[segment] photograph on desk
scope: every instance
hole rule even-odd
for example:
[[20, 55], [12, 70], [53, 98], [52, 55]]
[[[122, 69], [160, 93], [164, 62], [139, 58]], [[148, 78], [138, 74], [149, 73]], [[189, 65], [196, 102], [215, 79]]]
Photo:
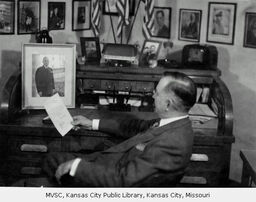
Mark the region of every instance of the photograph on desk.
[[80, 38], [81, 48], [82, 56], [84, 57], [85, 61], [85, 63], [95, 64], [100, 63], [101, 56], [101, 52], [99, 40], [99, 37], [82, 37]]
[[57, 92], [64, 100], [65, 104], [69, 107], [74, 107], [75, 99], [75, 45], [73, 44], [58, 45], [50, 44], [23, 44], [22, 71], [22, 108], [31, 109], [38, 109], [43, 108], [43, 105], [47, 98], [52, 96]]
[[156, 62], [158, 57], [159, 51], [162, 43], [160, 41], [150, 40], [145, 40], [142, 48], [139, 60], [139, 65], [142, 66], [154, 66], [154, 62]]

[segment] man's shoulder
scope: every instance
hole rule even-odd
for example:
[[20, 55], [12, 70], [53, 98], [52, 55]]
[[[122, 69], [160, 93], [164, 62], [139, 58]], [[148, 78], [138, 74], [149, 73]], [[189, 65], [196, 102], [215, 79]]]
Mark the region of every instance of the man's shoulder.
[[36, 71], [38, 72], [43, 70], [45, 68], [43, 66], [39, 66]]
[[168, 31], [169, 30], [166, 24], [165, 26], [164, 24], [163, 29], [163, 30]]

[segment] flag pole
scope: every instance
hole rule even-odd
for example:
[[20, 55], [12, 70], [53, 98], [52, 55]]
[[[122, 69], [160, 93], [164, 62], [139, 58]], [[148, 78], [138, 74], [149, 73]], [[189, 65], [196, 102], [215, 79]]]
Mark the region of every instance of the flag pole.
[[[113, 22], [111, 15], [109, 15], [110, 17], [111, 26], [114, 39], [115, 45], [116, 43], [116, 39], [114, 31]], [[108, 9], [110, 13], [110, 8], [108, 0], [104, 0], [107, 2]]]
[[133, 20], [131, 27], [129, 31], [126, 44], [128, 44], [128, 43], [130, 39], [132, 30], [134, 26], [134, 25], [137, 15], [140, 5], [140, 4], [142, 0], [139, 0], [138, 6], [137, 6], [135, 14]]

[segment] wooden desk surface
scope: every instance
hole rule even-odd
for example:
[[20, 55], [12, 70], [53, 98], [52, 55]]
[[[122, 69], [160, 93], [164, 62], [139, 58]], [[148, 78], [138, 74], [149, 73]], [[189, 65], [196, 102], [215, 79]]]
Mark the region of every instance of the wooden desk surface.
[[240, 153], [240, 155], [244, 163], [248, 164], [248, 165], [252, 172], [254, 172], [255, 178], [256, 176], [256, 150], [241, 150]]
[[[18, 135], [31, 134], [42, 135], [42, 133], [46, 136], [58, 136], [57, 130], [55, 128], [52, 124], [46, 124], [42, 123], [42, 119], [47, 116], [45, 110], [31, 110], [30, 113], [24, 115], [17, 119], [12, 122], [5, 124], [0, 122], [0, 133], [2, 132], [5, 134], [10, 134], [14, 133]], [[192, 124], [195, 134], [195, 143], [199, 145], [202, 143], [210, 145], [221, 145], [219, 144], [234, 142], [234, 136], [223, 136], [222, 134], [218, 134], [217, 127], [217, 118], [212, 120], [205, 123], [207, 124], [193, 124], [192, 120]], [[83, 115], [90, 119], [114, 118], [125, 118], [129, 117], [145, 119], [147, 120], [150, 119], [157, 118], [157, 114], [152, 112], [122, 112], [105, 110], [85, 109], [68, 109], [72, 116], [77, 115]], [[69, 134], [83, 135], [85, 133], [85, 129], [81, 128], [81, 130], [73, 132], [75, 131], [71, 130]], [[89, 131], [94, 134], [94, 133], [98, 136], [105, 136], [107, 135], [98, 131]]]

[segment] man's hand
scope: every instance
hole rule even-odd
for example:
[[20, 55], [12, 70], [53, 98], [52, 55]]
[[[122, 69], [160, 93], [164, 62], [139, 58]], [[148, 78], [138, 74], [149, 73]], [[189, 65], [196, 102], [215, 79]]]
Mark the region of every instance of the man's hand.
[[78, 115], [80, 116], [75, 116], [73, 117], [73, 121], [70, 123], [73, 124], [75, 127], [76, 130], [77, 126], [82, 126], [86, 128], [87, 129], [92, 129], [92, 120], [89, 119], [83, 116], [82, 116]]
[[59, 183], [60, 185], [60, 180], [62, 176], [70, 172], [72, 165], [75, 159], [68, 161], [59, 165], [56, 171], [55, 176], [57, 180]]
[[39, 96], [42, 97], [42, 92], [40, 92], [42, 91], [38, 92]]

